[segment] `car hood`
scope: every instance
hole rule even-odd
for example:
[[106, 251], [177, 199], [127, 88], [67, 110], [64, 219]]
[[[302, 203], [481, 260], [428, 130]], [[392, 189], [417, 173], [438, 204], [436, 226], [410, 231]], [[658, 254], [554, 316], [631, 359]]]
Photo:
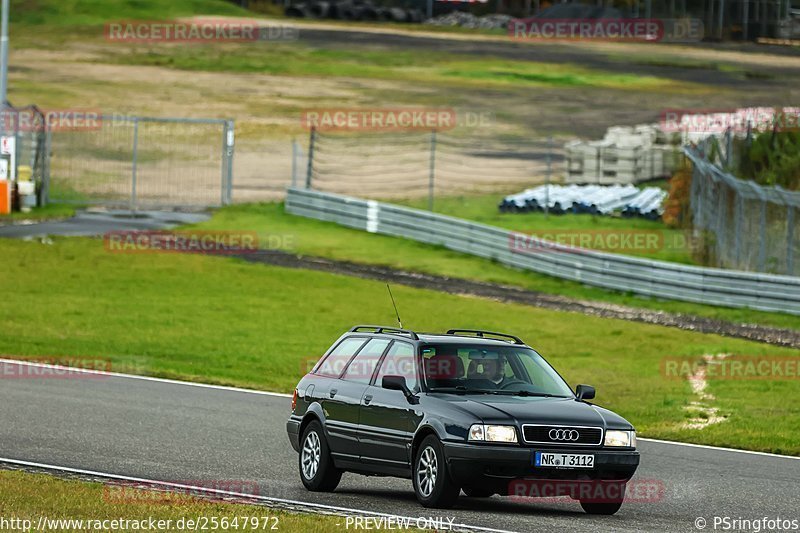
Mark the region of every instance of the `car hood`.
[[480, 418], [485, 423], [503, 423], [508, 424], [511, 418], [519, 424], [544, 424], [590, 426], [619, 429], [627, 429], [633, 427], [628, 421], [609, 410], [572, 398], [554, 398], [511, 396], [477, 395], [465, 395], [461, 396], [449, 395], [449, 403]]

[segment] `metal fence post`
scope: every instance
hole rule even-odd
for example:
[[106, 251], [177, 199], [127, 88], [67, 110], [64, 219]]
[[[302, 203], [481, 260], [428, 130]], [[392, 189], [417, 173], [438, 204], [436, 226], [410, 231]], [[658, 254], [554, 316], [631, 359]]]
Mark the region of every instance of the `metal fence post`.
[[292, 152], [291, 175], [291, 186], [292, 188], [296, 187], [297, 176], [298, 152], [298, 145], [296, 139], [292, 138]]
[[717, 259], [720, 263], [727, 260], [726, 247], [726, 243], [723, 238], [727, 225], [727, 187], [720, 182], [716, 188], [718, 203], [716, 211], [715, 229], [716, 237], [716, 242], [715, 244]]
[[45, 125], [44, 134], [44, 142], [42, 164], [42, 186], [40, 199], [42, 207], [49, 203], [50, 185], [50, 164], [52, 140], [51, 136], [52, 132]]
[[134, 125], [134, 131], [132, 161], [131, 189], [130, 208], [135, 211], [137, 208], [137, 176], [138, 154], [138, 141], [139, 119], [137, 116], [133, 117]]
[[548, 137], [547, 143], [546, 164], [546, 171], [545, 180], [546, 184], [545, 193], [545, 207], [544, 205], [545, 217], [548, 218], [549, 216], [549, 203], [550, 197], [549, 193], [551, 177], [551, 155], [553, 146], [552, 143], [552, 137]]
[[726, 147], [725, 162], [726, 170], [730, 170], [733, 160], [732, 152], [733, 150], [733, 136], [731, 128], [727, 128], [725, 135]]
[[793, 206], [789, 205], [787, 209], [787, 269], [786, 274], [791, 276], [794, 275], [794, 251], [793, 246], [794, 234], [794, 215], [795, 210]]
[[432, 212], [434, 208], [434, 189], [435, 167], [436, 137], [436, 130], [432, 130], [431, 134], [430, 143], [429, 172], [429, 180], [428, 203], [428, 210]]
[[227, 176], [228, 160], [227, 135], [227, 123], [222, 125], [221, 146], [221, 163], [220, 186], [220, 205], [225, 205], [225, 196]]
[[314, 152], [316, 141], [316, 128], [312, 126], [310, 133], [309, 142], [308, 159], [306, 176], [305, 189], [312, 189], [312, 180], [313, 168]]
[[742, 17], [743, 30], [742, 34], [743, 36], [743, 41], [749, 41], [749, 6], [750, 0], [744, 0], [742, 3], [742, 8], [743, 12]]
[[596, 158], [597, 164], [595, 165], [596, 173], [596, 183], [600, 184], [602, 174], [604, 165], [603, 164], [604, 160], [603, 160], [605, 153], [605, 149], [598, 146], [596, 150], [597, 152], [597, 160]]
[[761, 204], [759, 226], [759, 241], [758, 264], [758, 272], [764, 272], [766, 268], [766, 212], [767, 204], [766, 200], [762, 197]]
[[223, 146], [225, 167], [223, 173], [222, 205], [227, 205], [231, 203], [232, 197], [233, 165], [235, 142], [234, 122], [229, 120], [225, 122], [223, 130], [224, 134], [224, 142]]
[[736, 268], [740, 268], [741, 261], [742, 229], [744, 212], [744, 199], [740, 192], [736, 191], [736, 204], [734, 225], [735, 225], [734, 247], [735, 263]]

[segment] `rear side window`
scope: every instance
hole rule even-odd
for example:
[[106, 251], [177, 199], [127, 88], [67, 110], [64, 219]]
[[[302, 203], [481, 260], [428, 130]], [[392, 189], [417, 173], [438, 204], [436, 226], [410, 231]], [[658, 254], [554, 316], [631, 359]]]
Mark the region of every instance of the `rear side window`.
[[356, 354], [366, 340], [365, 338], [348, 338], [343, 341], [337, 346], [333, 350], [318, 367], [315, 371], [315, 374], [333, 377], [338, 377], [354, 354]]
[[403, 376], [409, 389], [414, 390], [417, 385], [416, 369], [414, 351], [414, 347], [410, 344], [402, 342], [395, 342], [390, 349], [381, 366], [377, 376], [376, 385], [380, 387], [384, 376], [389, 375]]
[[381, 339], [372, 339], [367, 344], [352, 361], [343, 375], [343, 379], [357, 382], [367, 384], [369, 383], [380, 358], [390, 341]]

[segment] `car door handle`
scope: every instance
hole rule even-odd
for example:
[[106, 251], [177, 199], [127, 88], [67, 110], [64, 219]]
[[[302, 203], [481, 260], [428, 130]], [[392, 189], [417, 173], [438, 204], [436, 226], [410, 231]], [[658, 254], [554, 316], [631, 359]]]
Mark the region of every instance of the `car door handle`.
[[338, 390], [336, 389], [332, 389], [329, 391], [329, 395], [332, 399], [337, 394]]
[[364, 404], [367, 405], [370, 403], [373, 397], [372, 395], [366, 395], [364, 398]]

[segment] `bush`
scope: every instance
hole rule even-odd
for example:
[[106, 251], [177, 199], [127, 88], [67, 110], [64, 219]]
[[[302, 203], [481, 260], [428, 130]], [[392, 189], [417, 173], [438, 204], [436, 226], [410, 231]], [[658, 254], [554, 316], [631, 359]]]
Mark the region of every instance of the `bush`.
[[773, 131], [759, 134], [752, 138], [737, 141], [738, 149], [733, 152], [739, 154], [736, 172], [741, 178], [752, 180], [762, 185], [769, 186], [777, 185], [790, 190], [800, 190], [800, 131], [782, 132]]
[[675, 172], [669, 182], [669, 193], [664, 208], [664, 213], [662, 218], [665, 224], [674, 228], [691, 228], [690, 190], [691, 191], [692, 170], [687, 166], [683, 166]]

